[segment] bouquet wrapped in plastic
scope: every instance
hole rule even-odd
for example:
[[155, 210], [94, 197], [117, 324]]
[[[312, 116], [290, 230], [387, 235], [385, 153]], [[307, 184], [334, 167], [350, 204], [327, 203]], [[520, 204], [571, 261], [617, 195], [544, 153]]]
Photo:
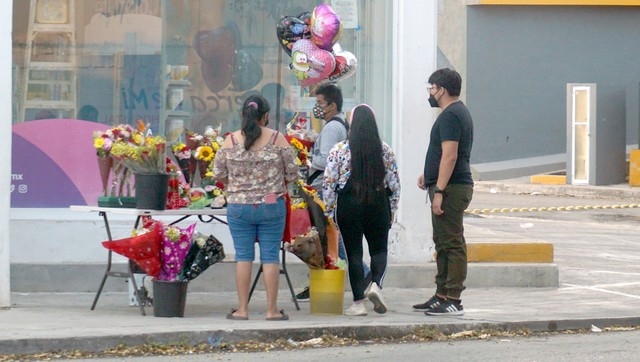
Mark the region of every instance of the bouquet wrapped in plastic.
[[208, 236], [208, 237], [200, 233], [197, 233], [185, 258], [183, 266], [178, 275], [178, 280], [182, 281], [186, 281], [194, 279], [210, 266], [224, 259], [226, 255], [223, 248], [223, 244], [216, 238], [212, 235]]
[[162, 237], [162, 247], [161, 252], [162, 268], [156, 280], [169, 281], [175, 281], [184, 264], [185, 258], [190, 248], [196, 224], [195, 223], [183, 229], [173, 225], [168, 225], [163, 228]]
[[157, 221], [148, 221], [143, 225], [143, 229], [135, 231], [135, 235], [130, 237], [111, 241], [105, 241], [101, 244], [106, 248], [121, 255], [126, 257], [137, 264], [146, 274], [155, 277], [159, 275], [162, 266], [161, 255], [161, 236], [163, 225]]
[[305, 234], [299, 235], [290, 243], [285, 243], [285, 249], [295, 255], [308, 265], [310, 268], [323, 269], [325, 266], [325, 259], [323, 253], [319, 235], [317, 229], [313, 228]]

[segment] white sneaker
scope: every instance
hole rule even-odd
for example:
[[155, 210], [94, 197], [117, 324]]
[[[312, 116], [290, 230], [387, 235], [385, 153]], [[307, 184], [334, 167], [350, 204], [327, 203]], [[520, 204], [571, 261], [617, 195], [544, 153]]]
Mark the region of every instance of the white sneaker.
[[373, 283], [372, 281], [371, 284], [370, 282], [364, 292], [364, 294], [365, 298], [368, 298], [368, 295], [370, 291], [371, 287]]
[[352, 306], [347, 309], [344, 313], [344, 315], [349, 316], [367, 316], [368, 313], [367, 313], [364, 301], [360, 302], [362, 303], [353, 303]]
[[372, 283], [369, 291], [367, 294], [368, 299], [374, 304], [374, 310], [376, 313], [383, 314], [387, 312], [387, 307], [383, 298], [381, 289], [376, 283]]

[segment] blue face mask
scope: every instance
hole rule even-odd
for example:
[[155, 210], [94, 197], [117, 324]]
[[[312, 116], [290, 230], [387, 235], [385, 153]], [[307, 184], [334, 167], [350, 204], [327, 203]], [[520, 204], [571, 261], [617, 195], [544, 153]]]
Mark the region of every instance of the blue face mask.
[[315, 118], [324, 120], [325, 118], [325, 116], [324, 107], [317, 103], [316, 104], [312, 110]]

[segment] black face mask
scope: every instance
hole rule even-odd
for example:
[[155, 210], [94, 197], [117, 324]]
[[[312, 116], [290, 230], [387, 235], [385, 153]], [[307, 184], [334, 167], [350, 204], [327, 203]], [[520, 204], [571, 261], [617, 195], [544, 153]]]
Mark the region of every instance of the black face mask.
[[439, 106], [438, 102], [435, 97], [431, 94], [430, 93], [430, 98], [429, 96], [428, 101], [431, 107], [434, 108], [438, 108]]

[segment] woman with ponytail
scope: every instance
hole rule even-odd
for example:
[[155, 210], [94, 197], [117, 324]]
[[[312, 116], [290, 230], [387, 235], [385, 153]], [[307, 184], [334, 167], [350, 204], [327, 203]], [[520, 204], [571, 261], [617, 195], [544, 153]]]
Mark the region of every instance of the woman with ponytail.
[[243, 103], [241, 114], [242, 118], [241, 129], [231, 133], [227, 136], [215, 158], [213, 172], [213, 178], [224, 183], [227, 194], [227, 218], [236, 254], [236, 284], [238, 296], [238, 308], [233, 310], [227, 315], [227, 319], [244, 320], [249, 319], [248, 301], [253, 262], [255, 258], [255, 242], [258, 241], [267, 297], [266, 320], [287, 320], [289, 316], [277, 308], [277, 297], [279, 280], [280, 262], [279, 254], [286, 220], [286, 209], [284, 196], [287, 192], [286, 183], [296, 180], [298, 168], [294, 162], [295, 154], [283, 135], [274, 130], [267, 128], [270, 107], [265, 98], [259, 95], [251, 95]]
[[[373, 304], [375, 313], [385, 314], [387, 309], [382, 293], [382, 285], [386, 271], [388, 234], [400, 196], [400, 182], [398, 174], [396, 158], [391, 148], [380, 139], [374, 112], [368, 105], [362, 104], [352, 108], [349, 120], [350, 128], [348, 139], [335, 145], [330, 152], [324, 173], [323, 192], [327, 216], [336, 220], [343, 238], [347, 254], [349, 278], [353, 296], [354, 304], [345, 311], [345, 315], [356, 316], [366, 316], [367, 312], [364, 301], [366, 296]], [[363, 236], [366, 238], [371, 259], [371, 270], [372, 282], [366, 290], [363, 281]]]

